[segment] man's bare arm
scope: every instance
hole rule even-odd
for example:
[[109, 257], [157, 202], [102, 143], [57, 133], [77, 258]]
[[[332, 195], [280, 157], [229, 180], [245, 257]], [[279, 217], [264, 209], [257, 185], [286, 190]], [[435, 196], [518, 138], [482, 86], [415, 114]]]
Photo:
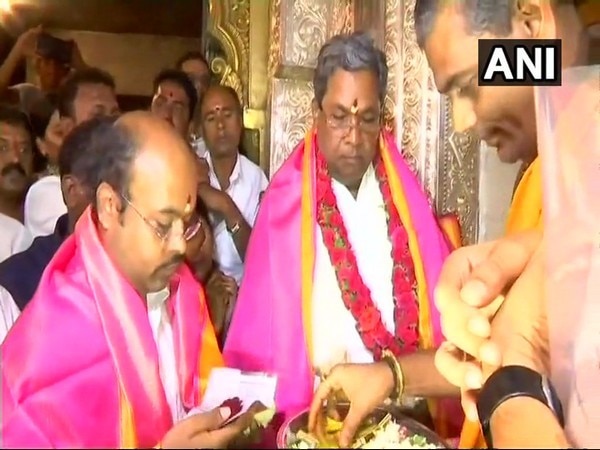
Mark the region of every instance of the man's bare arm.
[[547, 406], [535, 399], [528, 397], [515, 397], [504, 402], [496, 409], [492, 415], [490, 423], [490, 430], [493, 442], [494, 448], [532, 448], [563, 449], [571, 447], [564, 432], [554, 414]]
[[426, 397], [459, 397], [459, 390], [445, 379], [436, 368], [434, 363], [435, 357], [435, 350], [422, 350], [398, 358], [404, 379], [404, 393], [409, 396]]

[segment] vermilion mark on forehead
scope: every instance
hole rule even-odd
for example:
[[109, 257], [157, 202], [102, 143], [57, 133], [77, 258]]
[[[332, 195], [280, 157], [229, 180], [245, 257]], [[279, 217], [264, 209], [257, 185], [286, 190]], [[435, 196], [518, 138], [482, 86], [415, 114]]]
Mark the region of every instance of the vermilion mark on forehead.
[[356, 114], [358, 111], [358, 101], [359, 100], [355, 99], [352, 105], [350, 110], [351, 114]]

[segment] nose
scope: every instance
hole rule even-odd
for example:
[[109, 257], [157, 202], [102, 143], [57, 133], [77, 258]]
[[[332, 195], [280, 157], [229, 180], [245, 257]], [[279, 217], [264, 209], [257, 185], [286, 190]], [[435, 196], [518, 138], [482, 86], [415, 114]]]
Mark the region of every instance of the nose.
[[454, 129], [459, 133], [463, 133], [475, 127], [477, 119], [472, 102], [467, 99], [459, 98], [454, 98], [452, 101], [452, 113]]
[[346, 140], [349, 144], [356, 145], [358, 142], [360, 137], [359, 122], [358, 117], [354, 116], [349, 124], [349, 127], [347, 131]]

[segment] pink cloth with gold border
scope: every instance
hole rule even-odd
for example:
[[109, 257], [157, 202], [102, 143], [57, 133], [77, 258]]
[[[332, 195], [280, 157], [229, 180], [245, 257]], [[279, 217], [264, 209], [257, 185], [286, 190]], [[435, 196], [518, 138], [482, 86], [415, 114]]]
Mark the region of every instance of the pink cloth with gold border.
[[[1, 358], [2, 419], [1, 432], [3, 448], [147, 448], [156, 446], [173, 424], [159, 374], [158, 356], [144, 301], [113, 265], [100, 242], [92, 214], [89, 208], [79, 221], [73, 234], [62, 246], [46, 268], [35, 296], [15, 325], [0, 348]], [[172, 281], [171, 294], [168, 305], [171, 309], [181, 397], [186, 408], [192, 408], [199, 403], [203, 374], [200, 365], [220, 365], [221, 357], [200, 287], [187, 267], [182, 266]]]
[[[305, 148], [317, 148], [314, 133], [308, 135], [305, 141], [298, 146], [274, 176], [263, 198], [246, 255], [245, 271], [236, 306], [236, 310], [225, 345], [224, 356], [227, 365], [250, 371], [270, 372], [278, 376], [276, 399], [277, 408], [288, 416], [309, 407], [313, 394], [314, 373], [310, 358], [310, 307], [310, 292], [306, 292], [304, 276], [311, 278], [314, 258], [314, 220], [305, 228], [306, 214], [314, 219], [315, 209], [314, 192], [314, 155]], [[429, 336], [423, 348], [435, 348], [442, 340], [439, 317], [433, 302], [433, 292], [443, 261], [449, 253], [449, 243], [439, 227], [427, 198], [417, 180], [398, 150], [391, 135], [381, 135], [380, 142], [388, 175], [398, 181], [411, 224], [400, 214], [406, 228], [411, 228], [415, 238], [411, 243], [411, 255], [420, 254], [420, 261], [415, 261], [416, 270], [422, 269], [423, 278], [419, 296], [421, 306], [420, 323], [424, 335]], [[462, 419], [460, 408], [453, 409], [458, 426]], [[308, 260], [308, 275], [303, 273]], [[309, 212], [305, 211], [308, 196]]]

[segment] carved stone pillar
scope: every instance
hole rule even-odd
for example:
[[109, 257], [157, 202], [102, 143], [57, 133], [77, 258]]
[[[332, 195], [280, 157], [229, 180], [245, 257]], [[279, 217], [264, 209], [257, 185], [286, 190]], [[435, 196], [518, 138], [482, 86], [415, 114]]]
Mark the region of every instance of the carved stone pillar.
[[319, 50], [328, 38], [338, 33], [351, 31], [353, 27], [353, 0], [271, 0], [271, 44], [269, 58], [269, 81], [271, 79], [270, 111], [270, 156], [269, 173], [273, 174], [302, 139], [311, 125], [310, 105], [313, 97], [312, 86], [312, 76]]

